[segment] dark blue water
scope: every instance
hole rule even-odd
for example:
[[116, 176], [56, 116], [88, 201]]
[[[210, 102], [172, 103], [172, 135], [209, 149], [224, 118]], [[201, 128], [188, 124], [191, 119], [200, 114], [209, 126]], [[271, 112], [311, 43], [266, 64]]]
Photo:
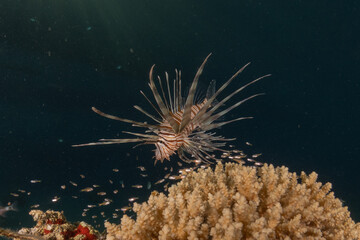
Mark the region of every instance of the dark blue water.
[[[85, 220], [93, 224], [93, 219], [80, 217], [84, 206], [102, 201], [95, 193], [79, 193], [79, 189], [95, 184], [99, 184], [113, 201], [111, 205], [91, 211], [97, 214], [103, 210], [113, 223], [119, 219], [111, 219], [112, 210], [127, 205], [129, 197], [137, 196], [144, 202], [151, 190], [132, 189], [130, 184], [146, 184], [162, 177], [164, 165], [153, 166], [153, 147], [149, 146], [132, 149], [132, 145], [103, 146], [72, 149], [71, 144], [84, 143], [102, 138], [124, 137], [123, 131], [132, 129], [128, 124], [106, 119], [92, 112], [90, 108], [94, 106], [107, 113], [141, 121], [150, 121], [132, 108], [135, 104], [151, 109], [138, 90], [151, 94], [147, 85], [149, 68], [155, 63], [157, 75], [167, 71], [173, 74], [175, 68], [182, 69], [184, 85], [189, 84], [206, 55], [213, 53], [200, 80], [204, 90], [212, 78], [219, 84], [223, 83], [239, 68], [251, 60], [251, 65], [232, 85], [232, 90], [257, 77], [271, 72], [272, 76], [248, 88], [237, 99], [261, 92], [267, 93], [230, 112], [225, 120], [241, 116], [255, 116], [253, 120], [238, 122], [219, 130], [223, 136], [237, 137], [235, 144], [240, 148], [247, 141], [253, 143], [253, 151], [263, 153], [261, 160], [276, 165], [286, 165], [292, 171], [318, 172], [320, 182], [332, 182], [335, 195], [344, 201], [356, 221], [360, 221], [360, 187], [359, 163], [360, 149], [359, 127], [360, 117], [360, 80], [359, 1], [230, 1], [224, 2], [210, 1], [63, 1], [54, 3], [35, 1], [11, 1], [0, 1], [0, 201], [4, 204], [17, 200], [19, 211], [0, 221], [0, 226], [16, 228], [33, 224], [28, 213], [31, 205], [40, 204], [40, 209], [64, 210], [67, 217], [72, 221]], [[19, 189], [30, 191], [32, 195], [20, 194], [19, 198], [9, 195]], [[147, 167], [148, 178], [139, 177], [139, 165]], [[31, 184], [30, 179], [42, 179], [40, 184]], [[50, 202], [54, 196], [62, 197], [57, 203]], [[79, 183], [77, 188], [69, 184], [69, 180]], [[104, 218], [98, 217], [97, 223], [103, 223]], [[64, 184], [68, 185], [65, 191], [59, 187]], [[119, 168], [119, 173], [112, 172], [112, 168]], [[110, 193], [118, 188], [119, 194]], [[79, 174], [84, 174], [87, 178], [81, 179]], [[120, 181], [126, 182], [123, 190]], [[79, 199], [71, 199], [74, 194]]]

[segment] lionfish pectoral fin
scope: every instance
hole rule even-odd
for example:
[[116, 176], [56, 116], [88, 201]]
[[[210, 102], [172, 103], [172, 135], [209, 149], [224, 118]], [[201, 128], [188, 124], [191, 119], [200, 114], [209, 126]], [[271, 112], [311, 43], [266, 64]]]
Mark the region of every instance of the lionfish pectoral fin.
[[228, 121], [216, 123], [214, 124], [210, 124], [204, 127], [201, 128], [205, 131], [208, 131], [214, 129], [219, 128], [227, 124], [234, 122], [243, 120], [248, 119], [253, 119], [253, 117], [241, 117], [239, 118], [233, 119]]
[[117, 117], [117, 116], [112, 115], [104, 113], [103, 112], [99, 110], [94, 107], [92, 107], [92, 109], [93, 111], [101, 116], [105, 117], [110, 119], [119, 121], [133, 124], [137, 126], [137, 127], [152, 128], [159, 128], [159, 126], [157, 125], [153, 125], [141, 122], [139, 122], [127, 119]]
[[118, 144], [124, 143], [141, 142], [146, 140], [144, 139], [137, 138], [135, 139], [100, 139], [99, 142], [95, 142], [83, 144], [80, 144], [72, 145], [72, 147], [79, 147], [88, 146], [101, 145]]
[[180, 125], [179, 132], [180, 132], [190, 123], [191, 119], [191, 109], [193, 105], [194, 98], [196, 91], [200, 75], [201, 75], [205, 65], [208, 59], [211, 55], [211, 52], [205, 59], [202, 64], [199, 68], [195, 76], [189, 91], [189, 93], [185, 103], [183, 117], [182, 115], [182, 120]]
[[247, 101], [255, 97], [266, 94], [264, 93], [258, 93], [260, 94], [255, 94], [236, 103], [224, 110], [212, 116], [210, 116], [203, 121], [202, 123], [205, 127], [207, 124], [211, 124], [214, 121], [223, 116], [235, 108]]

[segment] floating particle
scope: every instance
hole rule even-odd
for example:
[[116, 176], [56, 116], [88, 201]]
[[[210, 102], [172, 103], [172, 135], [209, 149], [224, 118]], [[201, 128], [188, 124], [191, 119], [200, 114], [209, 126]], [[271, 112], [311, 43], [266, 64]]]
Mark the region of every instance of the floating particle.
[[112, 170], [112, 171], [117, 172], [119, 172], [119, 169], [115, 169], [117, 168], [113, 169]]
[[34, 204], [36, 205], [33, 205], [29, 208], [37, 208], [41, 205], [39, 204]]
[[87, 205], [88, 208], [92, 208], [96, 207], [96, 205]]
[[149, 190], [151, 187], [151, 182], [149, 180], [147, 183], [147, 189]]
[[85, 175], [81, 174], [80, 175], [80, 176], [83, 180], [85, 177]]
[[145, 174], [140, 174], [141, 177], [147, 177], [149, 175]]
[[141, 166], [136, 167], [138, 168], [142, 171], [146, 171], [145, 167]]
[[62, 190], [66, 189], [66, 185], [61, 185], [61, 189], [64, 189]]
[[164, 171], [167, 171], [169, 169], [166, 167], [165, 166]]
[[116, 194], [118, 193], [118, 190], [114, 190], [113, 193]]
[[18, 192], [25, 193], [26, 193], [26, 191], [21, 189], [18, 189]]
[[92, 28], [93, 27], [89, 26], [85, 29], [88, 31], [92, 30]]
[[78, 186], [77, 183], [73, 182], [74, 181], [69, 181], [70, 183], [71, 184], [76, 187]]
[[79, 190], [82, 192], [89, 192], [93, 191], [93, 188], [91, 187], [86, 187], [86, 188]]
[[262, 155], [262, 153], [257, 153], [259, 154], [254, 154], [253, 153], [252, 158], [256, 158]]
[[36, 180], [30, 180], [31, 183], [41, 183], [41, 180], [40, 180], [34, 179]]
[[87, 216], [85, 211], [84, 213], [83, 211], [82, 215], [83, 217]]
[[134, 52], [133, 48], [131, 48], [129, 49], [130, 53], [134, 53]]
[[120, 183], [123, 189], [124, 187], [125, 189], [124, 181], [122, 180], [121, 179]]
[[170, 172], [173, 172], [173, 167], [171, 167], [170, 170]]
[[119, 65], [115, 68], [118, 70], [119, 70], [123, 67], [120, 65]]
[[32, 22], [36, 22], [38, 21], [34, 18], [30, 18], [30, 21]]
[[133, 189], [134, 188], [140, 189], [144, 187], [141, 185], [132, 185]]
[[156, 182], [155, 181], [155, 185], [162, 183], [166, 180], [165, 179], [161, 179]]
[[128, 199], [129, 202], [133, 202], [137, 200], [138, 199], [140, 198], [137, 197], [133, 197]]
[[31, 192], [28, 192], [27, 194], [28, 196], [31, 195]]
[[112, 184], [113, 184], [113, 181], [109, 179], [109, 183]]
[[105, 217], [105, 212], [101, 212], [100, 214], [104, 217]]
[[60, 197], [55, 196], [51, 201], [54, 202], [56, 202], [60, 200]]
[[15, 193], [11, 193], [9, 194], [15, 197], [19, 197], [19, 194]]
[[77, 199], [79, 197], [77, 196], [72, 196], [72, 198]]
[[58, 139], [58, 142], [61, 143], [63, 142], [63, 139], [59, 138], [61, 139]]
[[97, 195], [101, 196], [105, 196], [106, 194], [106, 192], [98, 192]]
[[96, 188], [100, 187], [100, 185], [98, 185], [94, 184], [93, 187]]
[[246, 142], [246, 145], [251, 146], [253, 145], [249, 142]]

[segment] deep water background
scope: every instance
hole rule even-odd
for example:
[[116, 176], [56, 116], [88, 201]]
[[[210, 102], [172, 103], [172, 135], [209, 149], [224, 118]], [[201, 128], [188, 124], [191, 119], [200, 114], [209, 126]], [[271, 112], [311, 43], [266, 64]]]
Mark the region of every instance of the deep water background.
[[[85, 220], [93, 224], [91, 217], [80, 217], [83, 207], [102, 200], [93, 193], [79, 193], [79, 189], [96, 184], [109, 193], [119, 188], [119, 194], [107, 194], [114, 202], [108, 206], [91, 210], [90, 216], [104, 211], [107, 217], [94, 219], [101, 225], [108, 217], [113, 223], [120, 220], [111, 218], [112, 209], [126, 205], [129, 197], [138, 196], [140, 201], [146, 200], [151, 190], [132, 189], [130, 184], [145, 184], [149, 181], [153, 183], [163, 176], [163, 165], [153, 166], [153, 147], [149, 146], [132, 149], [132, 144], [79, 148], [71, 148], [72, 144], [84, 143], [103, 138], [125, 137], [122, 131], [133, 129], [127, 124], [106, 119], [92, 112], [90, 108], [94, 106], [107, 113], [141, 121], [149, 121], [146, 117], [134, 110], [133, 105], [139, 105], [150, 111], [150, 107], [138, 91], [143, 90], [150, 96], [150, 91], [147, 85], [149, 68], [155, 63], [157, 75], [167, 71], [172, 75], [175, 68], [182, 69], [184, 85], [189, 85], [197, 69], [207, 54], [213, 53], [200, 80], [204, 91], [211, 79], [215, 79], [220, 86], [239, 68], [248, 62], [253, 62], [244, 73], [233, 82], [231, 90], [255, 78], [271, 72], [271, 77], [258, 82], [239, 95], [236, 99], [260, 92], [267, 93], [243, 105], [227, 115], [226, 119], [242, 116], [255, 116], [253, 120], [238, 122], [220, 129], [222, 136], [237, 137], [235, 144], [239, 149], [247, 141], [253, 144], [252, 151], [263, 153], [261, 161], [277, 165], [286, 165], [292, 171], [299, 173], [317, 171], [321, 182], [332, 182], [335, 195], [348, 206], [354, 221], [360, 221], [360, 177], [359, 173], [360, 139], [360, 76], [360, 20], [360, 1], [258, 1], [254, 0], [206, 1], [93, 1], [33, 1], [2, 0], [0, 4], [0, 200], [3, 204], [16, 201], [20, 210], [0, 219], [0, 226], [16, 229], [25, 226], [33, 226], [28, 212], [31, 205], [40, 204], [40, 209], [62, 209], [70, 221]], [[139, 177], [139, 165], [147, 167], [148, 178]], [[30, 196], [20, 193], [19, 197], [10, 196], [19, 189], [30, 191]], [[30, 179], [42, 179], [41, 183], [31, 184]], [[57, 203], [50, 202], [54, 196], [62, 197]], [[69, 179], [80, 185], [76, 188], [69, 184]], [[61, 184], [68, 185], [65, 191], [60, 189]], [[125, 189], [120, 189], [121, 181], [125, 183]], [[112, 172], [112, 168], [119, 168], [119, 173]], [[77, 195], [80, 199], [72, 199], [71, 195]], [[84, 174], [87, 178], [81, 179], [79, 174]]]

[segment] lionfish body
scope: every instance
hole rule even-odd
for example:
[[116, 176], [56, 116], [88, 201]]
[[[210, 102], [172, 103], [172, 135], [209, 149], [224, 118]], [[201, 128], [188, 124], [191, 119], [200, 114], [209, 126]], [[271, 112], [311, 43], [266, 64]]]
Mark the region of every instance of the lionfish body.
[[142, 94], [154, 109], [160, 117], [157, 117], [147, 112], [140, 107], [135, 105], [135, 108], [156, 122], [158, 124], [149, 124], [145, 122], [139, 122], [114, 116], [104, 113], [93, 107], [92, 110], [102, 116], [131, 124], [136, 127], [146, 128], [145, 133], [123, 132], [136, 136], [136, 138], [124, 139], [101, 139], [97, 142], [75, 145], [73, 146], [83, 146], [127, 143], [132, 142], [137, 142], [141, 144], [154, 144], [156, 148], [155, 151], [155, 163], [159, 161], [163, 162], [164, 159], [170, 160], [170, 156], [177, 153], [180, 159], [186, 162], [200, 161], [211, 162], [208, 160], [218, 160], [212, 153], [216, 151], [228, 152], [223, 148], [227, 142], [235, 139], [228, 139], [221, 136], [217, 136], [216, 133], [211, 131], [229, 123], [245, 119], [248, 119], [252, 117], [242, 117], [227, 121], [222, 122], [217, 120], [246, 101], [262, 94], [256, 94], [242, 100], [222, 110], [219, 109], [231, 98], [248, 86], [269, 75], [263, 76], [252, 81], [237, 89], [220, 101], [215, 101], [218, 96], [231, 82], [240, 73], [250, 64], [248, 63], [239, 70], [226, 82], [216, 91], [214, 81], [210, 83], [205, 99], [197, 102], [194, 100], [199, 78], [208, 59], [211, 54], [209, 54], [199, 68], [192, 83], [187, 97], [182, 97], [181, 84], [181, 72], [176, 71], [176, 77], [171, 88], [167, 72], [166, 75], [166, 83], [165, 87], [158, 76], [158, 87], [154, 81], [153, 74], [154, 64], [149, 72], [149, 85], [155, 100], [156, 105], [152, 103], [146, 95], [141, 91]]

